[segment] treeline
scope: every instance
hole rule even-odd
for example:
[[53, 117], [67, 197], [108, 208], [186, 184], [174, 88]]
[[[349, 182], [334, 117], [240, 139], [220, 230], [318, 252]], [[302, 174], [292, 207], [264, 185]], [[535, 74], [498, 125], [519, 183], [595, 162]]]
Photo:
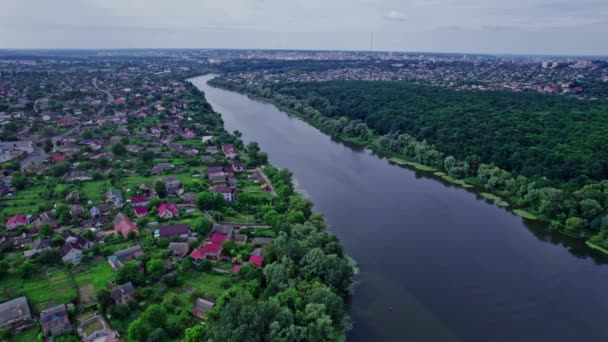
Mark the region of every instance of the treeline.
[[267, 99], [288, 110], [295, 112], [325, 132], [344, 139], [361, 143], [385, 155], [402, 157], [444, 172], [451, 178], [464, 180], [485, 191], [497, 194], [529, 217], [536, 217], [551, 222], [553, 227], [572, 236], [584, 237], [595, 235], [591, 241], [608, 249], [608, 181], [604, 181], [608, 164], [608, 150], [604, 148], [608, 139], [608, 105], [604, 102], [582, 101], [556, 96], [499, 92], [463, 92], [399, 82], [338, 81], [314, 83], [273, 84], [265, 87], [235, 84], [216, 78], [215, 85]]

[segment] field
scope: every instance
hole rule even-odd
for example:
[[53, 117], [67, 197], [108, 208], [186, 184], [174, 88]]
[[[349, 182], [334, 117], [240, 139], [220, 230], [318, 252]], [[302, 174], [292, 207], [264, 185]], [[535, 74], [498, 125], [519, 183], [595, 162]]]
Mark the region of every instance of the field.
[[16, 276], [5, 277], [0, 283], [0, 286], [3, 290], [0, 296], [0, 301], [5, 301], [22, 295], [26, 296], [29, 304], [32, 311], [36, 313], [50, 306], [63, 303], [66, 304], [75, 300], [77, 296], [77, 287], [70, 275], [66, 271], [59, 269], [54, 269], [47, 272], [43, 272], [24, 281]]
[[192, 272], [188, 274], [180, 276], [183, 283], [182, 287], [188, 288], [186, 295], [196, 290], [197, 291], [207, 298], [216, 298], [225, 291], [223, 284], [230, 279], [230, 275], [228, 274], [204, 273]]
[[95, 292], [102, 288], [106, 287], [108, 283], [114, 280], [114, 274], [109, 264], [104, 259], [99, 262], [91, 266], [88, 271], [73, 274], [74, 280], [76, 284], [79, 288], [84, 287], [91, 284]]
[[100, 202], [103, 198], [103, 192], [104, 188], [109, 190], [111, 187], [109, 181], [90, 181], [83, 183], [81, 192], [89, 199], [95, 202]]
[[13, 336], [10, 340], [12, 342], [29, 342], [38, 341], [37, 336], [40, 331], [40, 330], [37, 325], [34, 327], [29, 329], [18, 334]]
[[8, 217], [18, 214], [23, 214], [25, 215], [38, 212], [39, 205], [47, 204], [44, 194], [48, 191], [41, 186], [37, 186], [28, 189], [19, 191], [15, 196], [6, 196], [2, 198], [3, 205], [0, 212], [5, 216]]

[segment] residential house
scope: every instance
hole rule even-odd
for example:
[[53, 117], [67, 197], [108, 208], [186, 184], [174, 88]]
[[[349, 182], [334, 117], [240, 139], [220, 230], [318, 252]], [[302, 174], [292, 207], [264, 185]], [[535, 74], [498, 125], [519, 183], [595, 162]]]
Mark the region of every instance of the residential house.
[[180, 180], [175, 177], [169, 176], [170, 177], [165, 177], [160, 179], [160, 181], [164, 183], [166, 187], [168, 196], [169, 195], [178, 195], [182, 193], [183, 191]]
[[155, 232], [154, 236], [164, 238], [179, 237], [183, 239], [187, 239], [191, 234], [190, 228], [188, 224], [174, 224], [172, 225], [162, 226]]
[[34, 325], [34, 321], [31, 315], [26, 297], [22, 296], [0, 304], [0, 328], [9, 328], [16, 332], [22, 331]]
[[249, 263], [256, 267], [262, 267], [264, 260], [263, 256], [251, 255], [249, 259]]
[[52, 217], [50, 213], [48, 212], [43, 212], [32, 222], [35, 228], [39, 228], [44, 224], [48, 224], [52, 226], [53, 228], [57, 228], [58, 226], [58, 222], [54, 219]]
[[217, 244], [221, 245], [222, 244], [227, 240], [228, 240], [228, 235], [226, 234], [216, 233], [212, 233], [211, 238], [210, 237], [211, 242]]
[[89, 211], [92, 218], [99, 218], [101, 215], [101, 211], [99, 207], [95, 206], [93, 206]]
[[148, 206], [137, 206], [139, 207], [135, 207], [134, 210], [135, 216], [139, 218], [147, 216], [149, 211], [147, 207]]
[[78, 193], [74, 191], [71, 191], [65, 198], [66, 202], [75, 204], [80, 202], [80, 197]]
[[93, 150], [96, 151], [101, 149], [102, 147], [102, 142], [98, 140], [94, 140], [89, 143], [89, 147]]
[[215, 233], [227, 235], [228, 239], [232, 239], [234, 235], [234, 226], [230, 225], [213, 223], [213, 233]]
[[193, 262], [197, 263], [205, 259], [219, 259], [222, 251], [222, 246], [218, 244], [210, 243], [206, 243], [202, 249], [196, 249], [191, 253], [190, 257], [192, 258]]
[[128, 151], [132, 153], [139, 153], [143, 150], [142, 149], [140, 146], [136, 145], [128, 144], [130, 145], [126, 145], [127, 152]]
[[62, 260], [65, 262], [70, 262], [74, 264], [79, 264], [82, 256], [82, 252], [87, 249], [93, 246], [93, 243], [88, 240], [82, 236], [72, 232], [64, 230], [62, 234], [64, 238], [65, 242], [60, 252], [62, 256]]
[[208, 155], [205, 155], [201, 157], [201, 162], [204, 164], [211, 165], [216, 163], [216, 159], [212, 156]]
[[176, 257], [183, 257], [187, 255], [189, 250], [189, 246], [188, 243], [182, 242], [183, 243], [175, 242], [171, 242], [169, 245], [168, 249], [172, 251], [172, 255]]
[[244, 165], [240, 162], [235, 162], [233, 163], [232, 164], [232, 170], [235, 172], [241, 172], [245, 171], [245, 169]]
[[224, 153], [225, 157], [229, 159], [233, 159], [238, 156], [238, 150], [235, 148], [233, 144], [222, 144], [222, 152]]
[[74, 217], [78, 216], [84, 213], [84, 208], [80, 205], [71, 205], [70, 208], [70, 214], [73, 218]]
[[40, 313], [40, 323], [44, 337], [48, 338], [66, 333], [72, 331], [72, 326], [69, 321], [68, 312], [65, 304], [61, 304], [44, 310]]
[[113, 189], [106, 192], [106, 201], [110, 203], [116, 208], [120, 208], [123, 206], [124, 202], [122, 194], [120, 190], [117, 189]]
[[235, 201], [237, 200], [236, 189], [236, 188], [226, 186], [222, 185], [216, 185], [212, 187], [212, 192], [214, 193], [218, 193], [222, 195], [225, 201], [230, 202]]
[[114, 301], [115, 305], [121, 304], [125, 304], [129, 302], [134, 300], [135, 289], [132, 283], [128, 281], [128, 283], [115, 287], [111, 292], [111, 296]]
[[19, 214], [12, 216], [6, 223], [4, 227], [8, 230], [12, 230], [20, 226], [28, 225], [29, 224], [29, 220], [27, 216]]
[[194, 205], [196, 202], [197, 196], [198, 198], [197, 194], [193, 193], [187, 193], [180, 196], [181, 199], [183, 204]]
[[179, 215], [179, 209], [176, 204], [172, 203], [163, 203], [159, 205], [157, 209], [159, 217], [167, 219], [180, 216]]
[[108, 257], [108, 261], [111, 267], [115, 270], [119, 269], [127, 262], [135, 260], [140, 257], [144, 255], [144, 254], [140, 246], [135, 246], [119, 251], [115, 252], [112, 256]]
[[219, 152], [219, 150], [217, 146], [208, 146], [205, 151], [208, 154], [214, 154]]
[[114, 231], [121, 234], [126, 238], [129, 234], [131, 232], [135, 232], [135, 234], [138, 234], [139, 232], [138, 228], [135, 223], [134, 223], [127, 217], [124, 218], [114, 225]]
[[136, 196], [131, 198], [131, 205], [136, 208], [142, 206], [147, 206], [148, 202], [148, 197], [143, 195], [139, 196]]
[[238, 244], [245, 244], [247, 241], [247, 235], [245, 234], [234, 234], [233, 241]]
[[86, 172], [82, 171], [71, 171], [66, 174], [63, 178], [63, 180], [67, 182], [78, 181], [84, 181], [91, 180], [93, 179], [91, 175]]
[[51, 249], [51, 245], [49, 240], [47, 239], [37, 239], [33, 241], [31, 249], [24, 252], [24, 257], [29, 258], [44, 251]]
[[172, 164], [168, 163], [159, 163], [154, 166], [151, 171], [151, 174], [156, 175], [163, 173], [170, 170], [172, 170], [176, 167]]
[[205, 317], [205, 313], [210, 310], [215, 306], [215, 303], [206, 299], [198, 298], [195, 303], [194, 305], [193, 312], [194, 315], [202, 319], [206, 318]]
[[260, 237], [255, 237], [251, 242], [252, 244], [257, 245], [270, 245], [273, 239], [272, 238]]

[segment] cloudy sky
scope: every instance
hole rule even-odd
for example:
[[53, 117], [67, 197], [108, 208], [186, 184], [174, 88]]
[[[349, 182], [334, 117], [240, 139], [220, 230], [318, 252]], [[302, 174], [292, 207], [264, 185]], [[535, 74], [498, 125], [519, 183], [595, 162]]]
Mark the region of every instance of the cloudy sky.
[[0, 0], [0, 48], [240, 48], [369, 50], [372, 32], [374, 50], [451, 52], [562, 54], [608, 54], [608, 0], [290, 0], [15, 0]]

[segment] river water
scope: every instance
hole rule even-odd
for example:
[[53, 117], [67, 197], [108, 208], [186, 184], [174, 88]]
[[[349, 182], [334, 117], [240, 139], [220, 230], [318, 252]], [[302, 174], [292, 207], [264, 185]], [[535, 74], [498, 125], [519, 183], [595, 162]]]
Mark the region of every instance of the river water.
[[358, 285], [349, 307], [354, 326], [347, 336], [349, 341], [605, 341], [608, 337], [608, 267], [581, 244], [547, 232], [543, 225], [528, 222], [504, 209], [483, 200], [472, 192], [440, 182], [423, 174], [396, 166], [364, 149], [355, 149], [336, 141], [309, 125], [278, 110], [274, 106], [256, 101], [240, 94], [210, 87], [205, 83], [213, 76], [201, 76], [191, 80], [206, 96], [214, 110], [221, 113], [227, 130], [242, 132], [244, 142], [257, 141], [274, 165], [292, 170], [299, 189], [315, 202], [315, 209], [325, 214], [330, 231], [339, 237], [349, 255], [357, 261], [360, 272], [357, 277]]

